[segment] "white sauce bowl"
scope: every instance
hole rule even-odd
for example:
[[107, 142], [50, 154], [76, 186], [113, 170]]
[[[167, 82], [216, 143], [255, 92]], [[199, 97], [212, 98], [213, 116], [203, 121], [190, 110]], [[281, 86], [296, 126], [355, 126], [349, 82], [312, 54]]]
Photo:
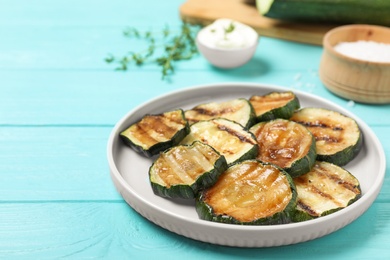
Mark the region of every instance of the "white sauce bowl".
[[258, 42], [258, 34], [254, 29], [246, 25], [230, 19], [218, 19], [212, 24], [200, 30], [196, 38], [196, 43], [199, 51], [211, 64], [217, 67], [226, 69], [235, 68], [243, 65], [249, 61], [253, 56], [256, 50]]

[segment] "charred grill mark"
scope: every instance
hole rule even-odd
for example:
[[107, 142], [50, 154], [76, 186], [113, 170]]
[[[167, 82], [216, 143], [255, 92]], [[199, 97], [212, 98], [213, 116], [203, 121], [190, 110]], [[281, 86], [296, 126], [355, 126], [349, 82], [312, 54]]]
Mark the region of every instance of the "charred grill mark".
[[169, 122], [170, 120], [170, 118], [166, 117], [156, 117], [149, 126], [152, 129], [161, 134], [165, 136], [170, 135], [171, 133], [176, 131], [176, 129], [168, 125], [164, 122], [164, 118], [168, 119]]
[[310, 188], [312, 192], [317, 194], [320, 195], [320, 196], [333, 201], [336, 202], [332, 196], [330, 194], [326, 193], [325, 193], [318, 188], [314, 186], [310, 186]]
[[312, 216], [319, 216], [310, 206], [304, 203], [300, 200], [298, 200], [297, 205], [303, 210]]
[[341, 185], [345, 188], [351, 191], [356, 194], [360, 194], [360, 190], [357, 188], [359, 187], [351, 183], [345, 181], [341, 181], [337, 184]]
[[149, 135], [147, 131], [149, 128], [150, 127], [145, 127], [141, 124], [137, 124], [134, 129], [133, 134], [140, 140], [141, 140], [146, 143], [149, 142], [149, 146], [158, 142], [157, 140]]
[[214, 117], [227, 113], [234, 112], [234, 110], [233, 109], [228, 107], [229, 108], [224, 108], [220, 110], [212, 110], [205, 108], [199, 107], [198, 107], [191, 109], [199, 114], [208, 116], [213, 117]]
[[250, 138], [246, 137], [248, 136], [240, 135], [240, 133], [224, 125], [218, 124], [217, 122], [217, 128], [223, 131], [225, 131], [232, 135], [237, 137], [240, 141], [252, 144], [253, 145], [258, 143], [252, 138]]
[[181, 125], [184, 127], [186, 123], [182, 117], [178, 116], [169, 117], [167, 116], [162, 117], [164, 118], [170, 122], [172, 122], [176, 124]]
[[204, 138], [205, 137], [200, 137], [200, 141], [206, 144], [209, 144], [208, 139]]
[[335, 126], [333, 127], [321, 122], [311, 122], [301, 121], [297, 121], [297, 123], [299, 123], [307, 127], [313, 127], [324, 128], [328, 128], [334, 131], [341, 131], [345, 130], [343, 128], [339, 126]]
[[316, 165], [318, 166], [316, 166], [318, 170], [317, 171], [319, 175], [323, 175], [330, 179], [337, 184], [342, 186], [347, 189], [356, 194], [360, 194], [360, 192], [358, 188], [358, 186], [350, 182], [346, 181], [342, 179], [338, 176], [329, 172], [329, 170], [323, 168], [323, 167]]
[[167, 130], [171, 127], [166, 126], [162, 118], [158, 117], [156, 117], [150, 126], [150, 128], [161, 134], [164, 134], [165, 132], [165, 128], [169, 128]]
[[[319, 188], [314, 185], [319, 185], [317, 184], [312, 182], [312, 181], [309, 177], [309, 179], [300, 178], [296, 178], [296, 180], [293, 180], [297, 183], [299, 183], [305, 186], [305, 189], [310, 190], [311, 193], [316, 194], [330, 201], [332, 201], [337, 205], [343, 206], [334, 198], [334, 197], [329, 194], [324, 192]], [[319, 175], [322, 175], [329, 176], [325, 173], [317, 171]], [[306, 207], [308, 207], [310, 208], [307, 204]], [[338, 180], [340, 180], [339, 177]], [[304, 203], [302, 202], [301, 202], [302, 204]]]
[[162, 136], [166, 137], [170, 137], [171, 136], [176, 132], [179, 130], [175, 128], [170, 126], [165, 122], [172, 122], [180, 124], [184, 124], [179, 120], [175, 120], [176, 118], [169, 117], [160, 115], [156, 116], [151, 116], [140, 121], [137, 125], [137, 129], [142, 132], [142, 134], [147, 136], [151, 139], [155, 140], [157, 143], [157, 140], [151, 137], [148, 133], [149, 130], [153, 130]]
[[327, 136], [315, 136], [315, 140], [318, 141], [324, 141], [328, 143], [338, 143], [341, 141], [338, 139], [333, 137]]

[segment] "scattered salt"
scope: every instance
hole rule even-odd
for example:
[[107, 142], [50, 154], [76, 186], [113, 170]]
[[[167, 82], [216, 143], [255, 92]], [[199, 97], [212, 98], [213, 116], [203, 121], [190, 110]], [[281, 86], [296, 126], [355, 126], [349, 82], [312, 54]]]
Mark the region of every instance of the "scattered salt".
[[[313, 92], [316, 88], [316, 84], [311, 82], [307, 82], [307, 80], [304, 80], [302, 82], [302, 79], [306, 77], [307, 73], [306, 74], [300, 73], [299, 72], [294, 75], [294, 81], [290, 87], [294, 89], [304, 89], [308, 91], [309, 92]], [[308, 80], [311, 81], [312, 81], [314, 76], [315, 78], [317, 75], [316, 71], [309, 69], [308, 72], [312, 78]]]
[[350, 107], [354, 107], [355, 106], [355, 102], [353, 100], [349, 100], [351, 101], [348, 101], [347, 106]]
[[335, 45], [334, 49], [338, 52], [347, 56], [358, 59], [367, 61], [378, 62], [385, 62], [390, 63], [390, 44], [383, 43], [371, 41], [356, 41], [354, 42], [342, 42]]
[[294, 77], [295, 82], [296, 81], [300, 80], [301, 76], [302, 76], [301, 73], [297, 73]]

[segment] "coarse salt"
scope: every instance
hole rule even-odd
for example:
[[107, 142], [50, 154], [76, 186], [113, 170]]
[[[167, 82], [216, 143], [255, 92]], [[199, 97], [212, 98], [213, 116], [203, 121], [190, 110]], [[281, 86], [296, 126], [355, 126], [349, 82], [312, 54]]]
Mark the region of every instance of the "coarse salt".
[[353, 100], [349, 100], [351, 101], [348, 101], [347, 106], [350, 107], [354, 107], [355, 106], [355, 102]]
[[349, 42], [341, 42], [334, 46], [334, 49], [338, 52], [347, 56], [361, 60], [376, 62], [381, 62], [390, 63], [390, 44], [383, 43], [372, 41], [365, 41], [359, 40], [361, 41]]

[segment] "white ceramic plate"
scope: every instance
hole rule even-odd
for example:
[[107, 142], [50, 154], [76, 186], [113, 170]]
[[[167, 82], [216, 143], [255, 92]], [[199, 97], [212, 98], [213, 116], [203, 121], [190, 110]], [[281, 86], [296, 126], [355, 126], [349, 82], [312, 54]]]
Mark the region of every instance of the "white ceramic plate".
[[112, 179], [118, 191], [129, 205], [147, 219], [164, 228], [181, 235], [197, 240], [222, 245], [242, 247], [268, 247], [292, 244], [311, 240], [333, 232], [352, 222], [367, 210], [376, 198], [381, 188], [384, 179], [386, 163], [383, 148], [372, 130], [361, 120], [343, 108], [321, 98], [302, 92], [294, 91], [298, 97], [302, 107], [321, 107], [338, 111], [355, 119], [363, 132], [364, 138], [364, 145], [358, 156], [345, 167], [360, 180], [363, 195], [358, 201], [346, 208], [330, 215], [305, 222], [280, 225], [260, 226], [246, 226], [209, 222], [198, 218], [193, 201], [173, 200], [158, 197], [153, 193], [148, 180], [148, 170], [153, 160], [143, 157], [124, 145], [118, 137], [120, 132], [136, 121], [140, 120], [146, 113], [155, 114], [177, 108], [188, 109], [205, 102], [228, 100], [241, 97], [248, 98], [253, 95], [261, 95], [274, 91], [286, 91], [287, 89], [275, 86], [243, 83], [224, 83], [192, 87], [174, 92], [154, 99], [134, 109], [118, 122], [112, 132], [108, 144], [108, 160]]

